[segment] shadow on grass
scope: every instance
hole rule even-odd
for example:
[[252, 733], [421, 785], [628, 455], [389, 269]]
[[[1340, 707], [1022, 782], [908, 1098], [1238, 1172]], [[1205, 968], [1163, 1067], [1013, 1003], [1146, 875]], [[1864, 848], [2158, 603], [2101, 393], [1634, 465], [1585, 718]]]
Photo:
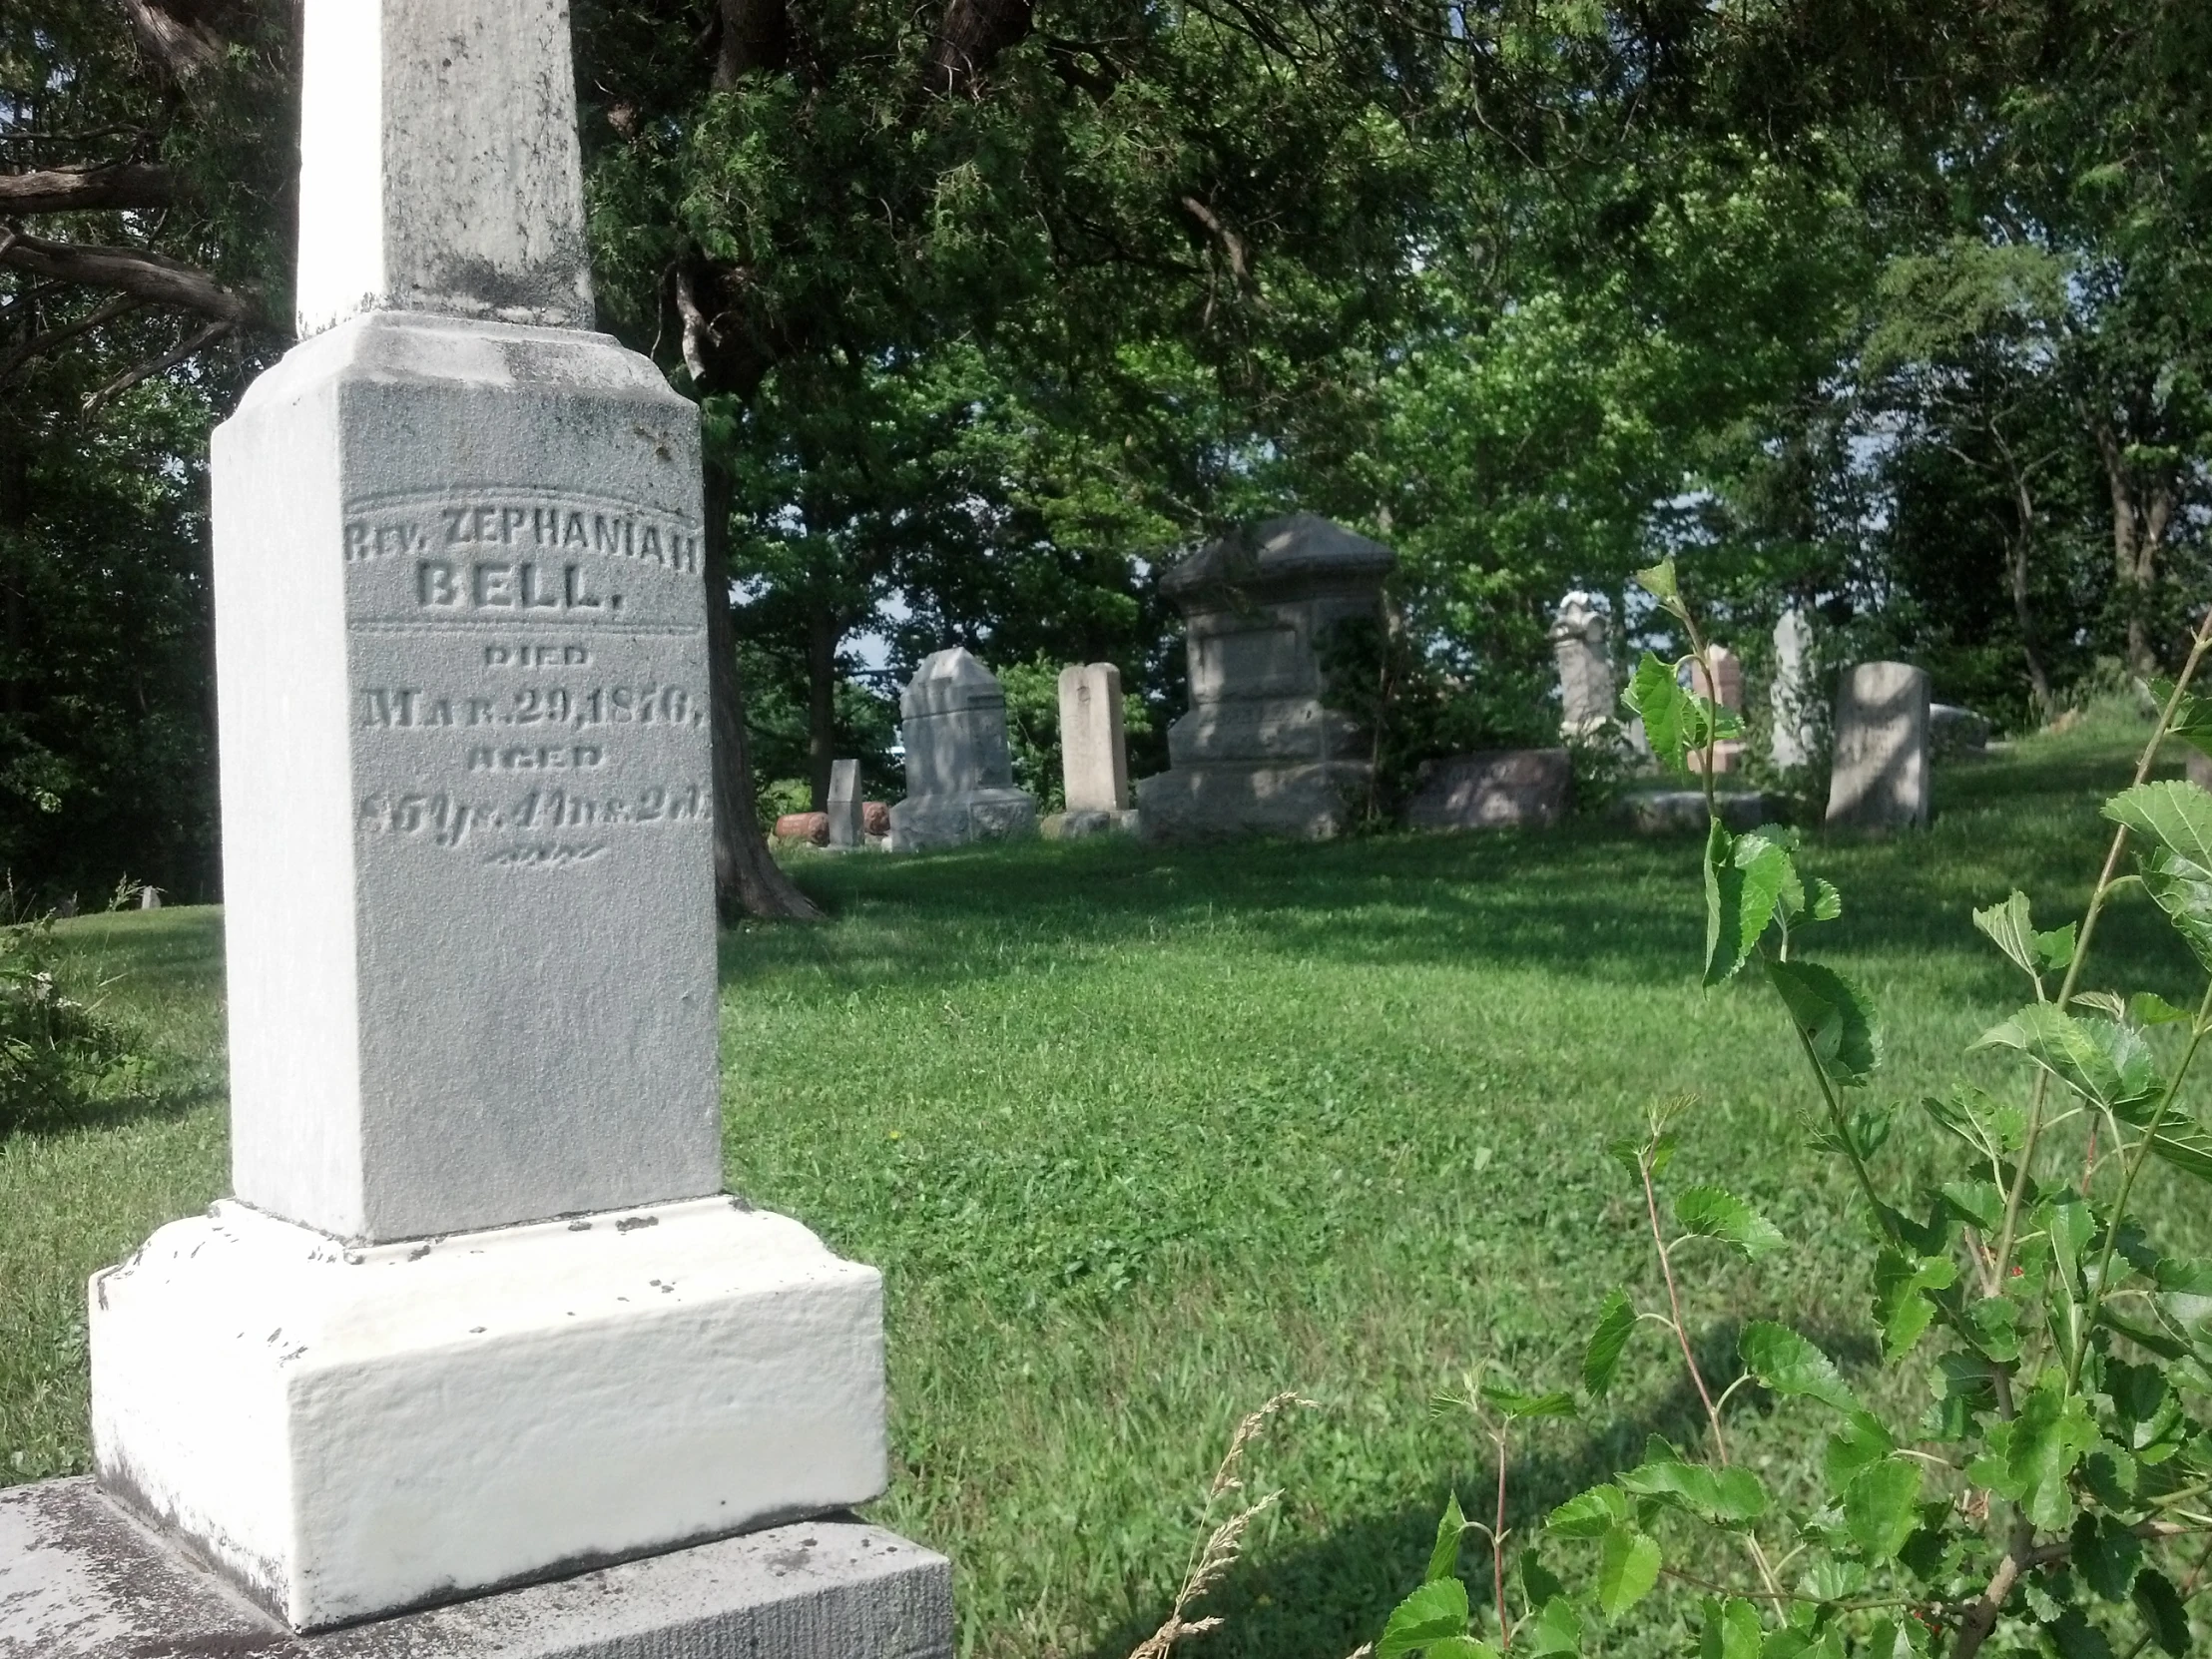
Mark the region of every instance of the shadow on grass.
[[[723, 937], [724, 984], [811, 965], [843, 991], [993, 977], [1026, 961], [1233, 929], [1240, 948], [1355, 965], [1477, 965], [1533, 969], [1621, 983], [1678, 982], [1702, 953], [1703, 904], [1696, 837], [1639, 838], [1607, 824], [1579, 821], [1551, 833], [1389, 834], [1324, 843], [1255, 842], [1157, 847], [1117, 838], [988, 846], [914, 857], [800, 857], [798, 881], [845, 926], [755, 926]], [[1953, 958], [1962, 994], [2002, 1004], [2020, 988], [1973, 931], [1966, 911], [2022, 886], [2053, 925], [2085, 902], [2108, 827], [2097, 816], [2103, 798], [2125, 784], [2131, 759], [2110, 742], [1945, 767], [1937, 773], [1940, 819], [1930, 831], [1884, 838], [1808, 832], [1802, 863], [1835, 879], [1846, 895], [1845, 919], [1824, 931], [1816, 950], [1846, 963], [1857, 954]], [[2101, 973], [2172, 994], [2188, 971], [2186, 956], [2147, 905], [2119, 903], [2099, 930]]]
[[[1312, 1541], [1242, 1561], [1194, 1611], [1226, 1622], [1203, 1639], [1209, 1659], [1340, 1659], [1379, 1636], [1393, 1606], [1420, 1582], [1448, 1495], [1456, 1494], [1471, 1521], [1492, 1522], [1498, 1470], [1494, 1461], [1471, 1461], [1439, 1472], [1418, 1499], [1343, 1520]], [[1507, 1534], [1525, 1541], [1557, 1504], [1641, 1461], [1652, 1435], [1695, 1455], [1705, 1450], [1708, 1421], [1687, 1377], [1637, 1416], [1617, 1419], [1563, 1447], [1530, 1447], [1517, 1435], [1510, 1454], [1504, 1512]], [[1715, 1390], [1741, 1372], [1735, 1357], [1740, 1328], [1729, 1322], [1704, 1333], [1695, 1345], [1700, 1366]], [[1472, 1606], [1485, 1610], [1494, 1605], [1489, 1550], [1481, 1533], [1469, 1532], [1462, 1541], [1461, 1566]], [[1085, 1659], [1122, 1659], [1157, 1628], [1164, 1606], [1153, 1617], [1128, 1619], [1094, 1645]], [[1747, 1387], [1725, 1410], [1731, 1425], [1773, 1410], [1775, 1401], [1761, 1389]], [[1548, 1563], [1572, 1586], [1594, 1561], [1569, 1552], [1587, 1545], [1544, 1550]], [[1809, 1333], [1849, 1370], [1872, 1359], [1872, 1346], [1858, 1340], [1843, 1352], [1824, 1341], [1828, 1333]], [[1517, 1619], [1523, 1609], [1519, 1587], [1508, 1577], [1508, 1606]]]

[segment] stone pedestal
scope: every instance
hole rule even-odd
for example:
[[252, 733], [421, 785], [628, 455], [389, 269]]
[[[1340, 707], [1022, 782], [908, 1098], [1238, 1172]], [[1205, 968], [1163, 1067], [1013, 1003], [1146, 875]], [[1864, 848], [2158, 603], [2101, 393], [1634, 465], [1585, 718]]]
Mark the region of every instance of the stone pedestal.
[[1835, 744], [1830, 796], [1827, 823], [1877, 829], [1926, 826], [1930, 818], [1930, 682], [1926, 671], [1903, 663], [1873, 663], [1854, 666], [1842, 677], [1835, 719]]
[[88, 1480], [74, 1477], [0, 1491], [0, 1659], [715, 1659], [742, 1655], [778, 1659], [951, 1659], [950, 1565], [941, 1556], [848, 1517], [824, 1517], [591, 1570], [459, 1603], [312, 1634], [294, 1633], [240, 1599], [222, 1581], [137, 1522]]
[[1136, 784], [1142, 833], [1152, 839], [1185, 839], [1259, 832], [1311, 839], [1337, 833], [1373, 778], [1369, 747], [1350, 718], [1325, 706], [1322, 654], [1332, 629], [1355, 618], [1380, 621], [1382, 583], [1395, 562], [1391, 551], [1319, 517], [1300, 514], [1271, 520], [1212, 544], [1168, 571], [1160, 586], [1186, 616], [1191, 709], [1169, 729], [1170, 770]]
[[965, 649], [954, 647], [928, 656], [901, 694], [901, 730], [909, 794], [889, 811], [889, 850], [907, 851], [1036, 833], [1037, 820], [1035, 798], [1013, 787], [1007, 739], [1004, 694], [995, 677]]

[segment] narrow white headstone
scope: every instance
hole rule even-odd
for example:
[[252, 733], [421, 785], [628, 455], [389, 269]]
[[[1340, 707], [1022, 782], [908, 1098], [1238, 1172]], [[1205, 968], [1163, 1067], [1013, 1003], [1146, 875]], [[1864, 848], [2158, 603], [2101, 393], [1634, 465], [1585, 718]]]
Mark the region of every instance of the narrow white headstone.
[[1579, 590], [1564, 596], [1550, 632], [1560, 685], [1562, 708], [1561, 731], [1568, 738], [1587, 737], [1618, 717], [1611, 664], [1607, 647], [1609, 621], [1590, 595]]
[[1772, 714], [1772, 758], [1776, 768], [1787, 771], [1811, 763], [1818, 743], [1814, 729], [1813, 633], [1804, 611], [1794, 607], [1785, 611], [1776, 623], [1773, 636], [1775, 660], [1774, 676], [1770, 691]]
[[1058, 677], [1058, 705], [1066, 805], [1068, 813], [1095, 812], [1116, 813], [1128, 811], [1130, 801], [1120, 674], [1116, 665], [1103, 663], [1065, 667]]
[[241, 1200], [166, 1227], [128, 1263], [95, 1277], [90, 1322], [94, 1457], [102, 1482], [297, 1629], [317, 1629], [868, 1500], [886, 1478], [879, 1275], [833, 1257], [800, 1225], [722, 1196], [699, 421], [650, 361], [603, 335], [539, 324], [588, 318], [565, 10], [557, 0], [310, 0], [301, 307], [314, 334], [259, 379], [214, 438], [213, 490], [235, 1187]]
[[833, 760], [829, 797], [830, 844], [834, 847], [855, 848], [864, 845], [863, 806], [860, 793], [858, 760]]

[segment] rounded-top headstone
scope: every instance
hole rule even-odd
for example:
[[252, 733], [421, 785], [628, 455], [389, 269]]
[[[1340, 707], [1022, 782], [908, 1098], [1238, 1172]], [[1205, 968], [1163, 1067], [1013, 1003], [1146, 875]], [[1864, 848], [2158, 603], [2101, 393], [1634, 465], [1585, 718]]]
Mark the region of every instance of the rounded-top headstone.
[[1172, 567], [1161, 579], [1161, 591], [1187, 611], [1211, 608], [1226, 598], [1273, 600], [1304, 592], [1376, 590], [1396, 563], [1393, 551], [1317, 514], [1297, 513], [1266, 520], [1223, 536]]

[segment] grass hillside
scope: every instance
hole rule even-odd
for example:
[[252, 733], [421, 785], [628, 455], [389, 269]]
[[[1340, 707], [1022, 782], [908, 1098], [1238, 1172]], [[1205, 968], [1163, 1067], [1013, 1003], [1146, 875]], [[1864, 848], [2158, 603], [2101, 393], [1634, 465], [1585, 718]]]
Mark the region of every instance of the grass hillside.
[[[1600, 1298], [1650, 1275], [1641, 1211], [1605, 1150], [1658, 1095], [1696, 1094], [1675, 1176], [1725, 1181], [1782, 1226], [1794, 1248], [1757, 1270], [1694, 1256], [1690, 1322], [1724, 1372], [1740, 1319], [1781, 1318], [1824, 1344], [1879, 1395], [1844, 1173], [1804, 1145], [1811, 1091], [1765, 987], [1696, 988], [1704, 925], [1695, 844], [1578, 826], [1563, 832], [1166, 850], [1107, 840], [967, 851], [915, 859], [806, 857], [800, 877], [832, 911], [825, 926], [742, 928], [722, 941], [723, 1034], [729, 1182], [886, 1272], [896, 1467], [877, 1518], [953, 1556], [965, 1654], [1120, 1656], [1158, 1621], [1186, 1560], [1206, 1480], [1239, 1413], [1287, 1386], [1319, 1403], [1264, 1442], [1256, 1477], [1288, 1495], [1215, 1605], [1230, 1623], [1196, 1650], [1223, 1659], [1342, 1659], [1420, 1575], [1443, 1494], [1490, 1489], [1488, 1447], [1446, 1395], [1485, 1358], [1533, 1382], [1564, 1381]], [[147, 1095], [86, 1122], [0, 1141], [0, 1479], [30, 1479], [84, 1464], [83, 1276], [224, 1190], [220, 912], [173, 909], [66, 924], [73, 959], [161, 1059]], [[2018, 997], [1965, 912], [2021, 884], [2051, 925], [2085, 898], [2100, 841], [2097, 802], [2122, 783], [2142, 725], [2115, 711], [1938, 776], [1938, 824], [1921, 836], [1817, 842], [1805, 861], [1843, 888], [1847, 910], [1821, 955], [1867, 983], [1888, 1016], [1887, 1092], [1908, 1096], [1994, 1065], [1960, 1051]], [[1549, 1429], [1514, 1466], [1511, 1513], [1531, 1519], [1657, 1431], [1693, 1439], [1696, 1404], [1655, 1339], [1634, 1351], [1612, 1424]], [[2192, 996], [2188, 960], [2141, 899], [2126, 899], [2100, 929], [2090, 978]], [[1800, 1420], [1746, 1400], [1734, 1440], [1779, 1485], [1815, 1450]], [[2212, 1244], [2201, 1202], [2168, 1230], [2176, 1243]], [[1914, 1160], [1927, 1133], [1910, 1118], [1884, 1158]], [[1662, 1625], [1689, 1608], [1662, 1591], [1647, 1607]]]

